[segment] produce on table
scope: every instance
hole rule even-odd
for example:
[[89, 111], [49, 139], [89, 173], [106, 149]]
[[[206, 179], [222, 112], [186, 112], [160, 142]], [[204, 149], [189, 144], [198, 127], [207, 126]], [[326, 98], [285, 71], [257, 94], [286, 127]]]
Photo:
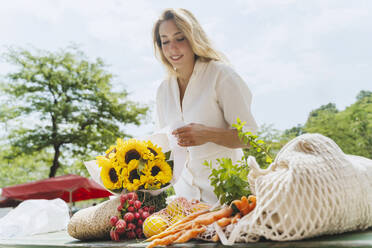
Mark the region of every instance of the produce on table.
[[[216, 222], [219, 226], [224, 227], [230, 224], [235, 223], [243, 216], [253, 210], [256, 204], [256, 197], [251, 194], [248, 198], [244, 196], [239, 200], [233, 201], [230, 206], [221, 208], [221, 209], [215, 211], [211, 211], [208, 209], [201, 210], [190, 214], [169, 227], [162, 232], [147, 239], [146, 241], [152, 241], [146, 248], [151, 248], [157, 246], [163, 246], [175, 243], [184, 243], [196, 237], [206, 231], [208, 226]], [[220, 239], [217, 234], [211, 238], [216, 242]]]
[[138, 200], [138, 195], [134, 192], [129, 193], [120, 195], [120, 204], [117, 209], [120, 213], [120, 216], [112, 216], [109, 220], [112, 227], [110, 232], [110, 236], [112, 240], [116, 241], [120, 241], [120, 239], [126, 239], [143, 238], [143, 230], [142, 228], [143, 224], [152, 212], [147, 211], [154, 211], [156, 207], [152, 206], [146, 206], [142, 208], [143, 204], [142, 202]]
[[166, 229], [169, 225], [169, 223], [165, 216], [163, 217], [159, 215], [153, 214], [147, 218], [143, 224], [143, 232], [145, 236], [146, 237], [150, 237], [159, 233], [160, 233]]
[[144, 222], [143, 227], [144, 233], [147, 238], [160, 233], [173, 224], [183, 219], [190, 214], [197, 210], [208, 209], [211, 207], [204, 203], [197, 202], [193, 203], [189, 201], [183, 197], [179, 197], [174, 199], [168, 203], [167, 207], [152, 215]]

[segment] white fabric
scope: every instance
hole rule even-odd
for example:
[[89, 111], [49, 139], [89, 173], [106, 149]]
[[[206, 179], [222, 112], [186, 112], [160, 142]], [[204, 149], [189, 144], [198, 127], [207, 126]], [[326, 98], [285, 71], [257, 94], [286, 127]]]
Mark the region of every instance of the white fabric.
[[[206, 63], [197, 60], [182, 101], [182, 109], [181, 109], [179, 89], [176, 77], [171, 77], [163, 81], [158, 90], [157, 95], [157, 127], [161, 129], [172, 126], [176, 123], [183, 123], [187, 124], [194, 123], [202, 124], [213, 127], [229, 129], [236, 122], [237, 117], [246, 122], [244, 129], [248, 131], [255, 132], [258, 127], [251, 113], [251, 93], [249, 89], [242, 79], [228, 66], [222, 63], [213, 61]], [[174, 186], [177, 195], [185, 197], [189, 199], [197, 199], [211, 204], [215, 203], [217, 199], [209, 182], [208, 177], [210, 173], [210, 169], [203, 165], [204, 160], [212, 161], [215, 165], [215, 159], [223, 157], [228, 157], [235, 161], [240, 160], [242, 156], [242, 149], [231, 149], [210, 142], [206, 144], [187, 148], [182, 151], [187, 155], [185, 161], [175, 163], [176, 167], [183, 167], [182, 173], [180, 179]]]
[[225, 233], [229, 236], [228, 245], [237, 242], [249, 242], [256, 241], [260, 236], [272, 240], [285, 241], [303, 239], [325, 234], [335, 234], [354, 230], [365, 229], [372, 226], [372, 160], [357, 156], [345, 155], [337, 145], [330, 139], [319, 134], [305, 134], [294, 139], [282, 148], [272, 165], [266, 170], [261, 170], [253, 157], [249, 158], [248, 162], [251, 169], [248, 177], [251, 187], [257, 198], [257, 206], [250, 214], [246, 215], [230, 233]]
[[57, 231], [65, 230], [70, 219], [68, 206], [64, 201], [58, 198], [53, 200], [28, 200], [24, 201], [6, 215], [0, 219], [0, 239], [18, 237]]

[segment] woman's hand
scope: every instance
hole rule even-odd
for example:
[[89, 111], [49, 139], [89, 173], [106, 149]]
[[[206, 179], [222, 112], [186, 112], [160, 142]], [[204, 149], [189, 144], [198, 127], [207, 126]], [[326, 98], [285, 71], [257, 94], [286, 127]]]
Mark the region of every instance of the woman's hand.
[[198, 124], [192, 123], [187, 125], [186, 125], [175, 130], [171, 133], [177, 138], [178, 144], [178, 145], [184, 147], [193, 146], [197, 146], [202, 145], [210, 141], [209, 138], [209, 127], [206, 126], [202, 124]]
[[175, 130], [171, 133], [177, 138], [178, 145], [182, 147], [197, 146], [202, 145], [208, 142], [212, 142], [219, 145], [231, 148], [246, 148], [250, 147], [246, 145], [239, 139], [237, 129], [226, 129], [211, 127], [200, 124], [191, 123]]

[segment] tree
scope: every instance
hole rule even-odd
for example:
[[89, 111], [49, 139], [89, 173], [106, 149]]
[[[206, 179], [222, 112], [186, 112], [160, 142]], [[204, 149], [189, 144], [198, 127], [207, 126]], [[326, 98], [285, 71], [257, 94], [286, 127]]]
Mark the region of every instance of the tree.
[[112, 83], [113, 75], [106, 71], [104, 62], [99, 58], [92, 62], [88, 60], [84, 53], [76, 48], [67, 48], [54, 53], [40, 50], [33, 53], [24, 49], [10, 49], [4, 56], [8, 62], [16, 66], [17, 70], [6, 75], [6, 82], [2, 84], [2, 90], [7, 97], [0, 106], [0, 120], [11, 123], [11, 128], [8, 139], [13, 149], [12, 158], [25, 154], [33, 154], [45, 151], [53, 152], [53, 161], [50, 168], [49, 177], [54, 177], [60, 165], [60, 157], [64, 158], [68, 163], [75, 156], [83, 156], [92, 152], [102, 152], [119, 137], [131, 137], [121, 130], [120, 126], [131, 123], [138, 126], [149, 109], [127, 99], [127, 91], [116, 92], [112, 91]]
[[320, 133], [334, 140], [345, 153], [363, 156], [372, 158], [372, 93], [367, 91], [361, 91], [357, 97], [357, 101], [342, 111], [337, 110], [334, 104], [324, 105], [310, 113], [309, 117], [304, 127], [304, 132], [315, 133]]
[[0, 147], [0, 188], [17, 184], [19, 184], [37, 180], [44, 178], [48, 176], [49, 170], [50, 165], [53, 160], [53, 154], [48, 153], [44, 151], [30, 155], [20, 155], [15, 158], [11, 159], [6, 158], [11, 155], [12, 150], [10, 149], [9, 145], [5, 145]]
[[361, 90], [357, 96], [357, 100], [359, 101], [365, 98], [368, 98], [372, 96], [372, 92], [370, 91], [366, 91], [362, 90], [362, 92]]

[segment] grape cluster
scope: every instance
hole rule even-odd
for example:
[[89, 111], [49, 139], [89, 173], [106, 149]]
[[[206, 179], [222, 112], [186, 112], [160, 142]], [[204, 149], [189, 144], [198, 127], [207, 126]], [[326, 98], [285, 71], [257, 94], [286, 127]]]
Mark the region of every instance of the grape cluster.
[[120, 195], [120, 204], [117, 209], [120, 213], [120, 218], [117, 216], [112, 216], [110, 219], [110, 223], [112, 227], [110, 233], [111, 240], [118, 241], [121, 239], [128, 239], [143, 238], [144, 236], [142, 227], [143, 223], [147, 217], [155, 211], [155, 206], [143, 206], [142, 201], [138, 200], [138, 196], [134, 191], [129, 193]]

